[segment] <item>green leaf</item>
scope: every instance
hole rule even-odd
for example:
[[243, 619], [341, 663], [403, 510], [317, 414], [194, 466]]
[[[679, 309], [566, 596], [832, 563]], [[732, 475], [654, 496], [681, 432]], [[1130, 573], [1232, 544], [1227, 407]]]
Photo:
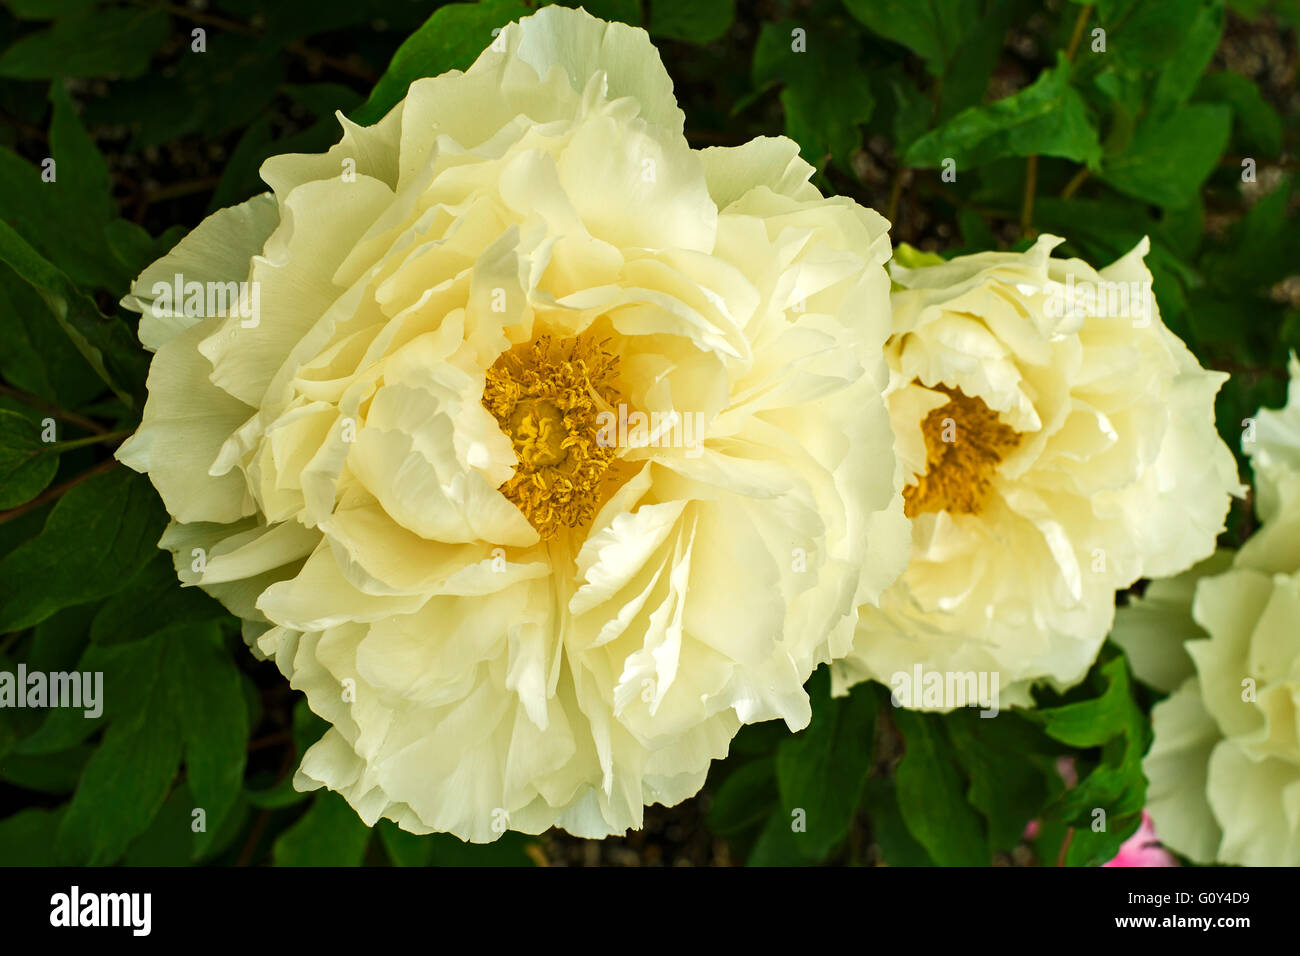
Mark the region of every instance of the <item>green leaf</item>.
[[1122, 154], [1106, 158], [1101, 171], [1101, 178], [1119, 191], [1143, 201], [1173, 208], [1182, 207], [1194, 201], [1202, 185], [1217, 163], [1226, 146], [1231, 126], [1231, 111], [1222, 105], [1194, 104], [1177, 110], [1161, 118], [1151, 117], [1139, 125], [1131, 142]]
[[275, 785], [265, 789], [257, 790], [250, 789], [244, 792], [250, 804], [256, 807], [264, 809], [279, 809], [294, 805], [305, 800], [310, 796], [310, 792], [297, 790], [293, 786], [292, 774]]
[[8, 867], [21, 866], [48, 866], [56, 864], [50, 851], [64, 810], [60, 807], [54, 810], [34, 808], [24, 809], [0, 821], [0, 866]]
[[[1107, 690], [1101, 697], [1055, 708], [1041, 710], [1031, 716], [1041, 722], [1047, 734], [1073, 747], [1082, 748], [1099, 746], [1126, 732], [1132, 719], [1131, 702], [1127, 697], [1127, 673], [1123, 668], [1123, 661], [1117, 661], [1109, 668], [1103, 669], [1103, 674], [1109, 678]], [[1116, 679], [1116, 666], [1121, 677]]]
[[994, 0], [986, 4], [976, 23], [963, 36], [958, 47], [947, 63], [940, 92], [937, 119], [942, 122], [964, 109], [977, 105], [983, 101], [992, 75], [1004, 48], [1008, 29], [1025, 18], [1032, 9], [1031, 0]]
[[795, 843], [806, 860], [822, 861], [843, 842], [855, 817], [873, 760], [877, 702], [873, 685], [865, 682], [854, 687], [848, 697], [834, 698], [829, 697], [829, 670], [821, 667], [808, 684], [813, 706], [813, 718], [808, 728], [781, 743], [775, 762], [783, 818], [788, 822], [793, 811], [804, 810], [806, 832], [797, 832]]
[[473, 844], [462, 841], [450, 834], [433, 834], [425, 837], [434, 843], [433, 866], [461, 867], [534, 866], [533, 860], [525, 851], [532, 841], [524, 835], [516, 832], [506, 832], [498, 840], [488, 844]]
[[402, 830], [389, 820], [380, 820], [376, 827], [385, 850], [393, 864], [400, 866], [492, 867], [501, 866], [524, 867], [536, 865], [526, 851], [532, 841], [521, 833], [507, 832], [494, 842], [485, 844], [465, 843], [449, 833], [415, 835]]
[[25, 658], [29, 670], [52, 671], [73, 670], [86, 648], [89, 625], [96, 609], [94, 603], [65, 609], [36, 625]]
[[851, 14], [875, 33], [901, 44], [921, 56], [930, 72], [936, 76], [943, 75], [945, 66], [978, 24], [981, 10], [977, 0], [845, 0], [845, 5]]
[[[238, 671], [225, 648], [220, 628], [214, 622], [198, 623], [179, 621], [139, 641], [111, 646], [91, 645], [77, 669], [104, 673], [104, 708], [109, 724], [102, 743], [88, 762], [59, 835], [60, 858], [73, 862], [110, 863], [119, 858], [133, 841], [151, 827], [183, 758], [186, 772], [183, 813], [178, 812], [174, 829], [187, 834], [183, 841], [187, 857], [200, 857], [212, 849], [216, 840], [230, 833], [223, 824], [240, 798], [249, 720]], [[56, 711], [42, 728], [46, 741], [57, 742]], [[205, 830], [193, 831], [194, 809], [203, 809]]]
[[275, 866], [358, 866], [363, 862], [370, 839], [371, 832], [348, 803], [340, 796], [332, 791], [319, 791], [305, 814], [279, 836], [274, 845], [273, 855]]
[[1224, 11], [1221, 3], [1214, 0], [1195, 11], [1193, 17], [1179, 26], [1183, 36], [1181, 44], [1174, 55], [1160, 73], [1153, 96], [1152, 110], [1158, 112], [1173, 108], [1185, 102], [1192, 93], [1219, 45], [1224, 25]]
[[39, 532], [50, 510], [50, 506], [45, 505], [27, 511], [0, 524], [0, 557], [5, 556]]
[[41, 429], [36, 423], [23, 415], [0, 409], [0, 510], [11, 508], [29, 501], [42, 491], [54, 477], [58, 466], [58, 455], [50, 452], [49, 446], [41, 441]]
[[873, 840], [880, 851], [883, 862], [890, 866], [933, 866], [934, 862], [924, 848], [910, 833], [903, 819], [898, 803], [894, 781], [886, 778], [874, 778], [867, 783], [864, 796], [864, 807], [871, 821]]
[[164, 43], [170, 31], [170, 18], [160, 9], [106, 8], [87, 10], [60, 17], [51, 25], [21, 37], [0, 55], [0, 75], [21, 79], [48, 79], [60, 77], [138, 76], [146, 70], [154, 51]]
[[[145, 267], [165, 253], [169, 247], [159, 250], [155, 255], [156, 241], [143, 228], [126, 219], [115, 219], [107, 223], [104, 228], [105, 242], [115, 261], [120, 264], [125, 272], [133, 276], [139, 274]], [[184, 227], [172, 227], [183, 235]]]
[[438, 75], [449, 70], [467, 68], [494, 39], [493, 30], [528, 15], [530, 11], [518, 0], [485, 0], [478, 4], [454, 3], [438, 8], [423, 25], [403, 42], [366, 102], [351, 117], [355, 122], [366, 125], [375, 123], [405, 96], [411, 83], [418, 78]]
[[[257, 118], [275, 113], [273, 102], [285, 76], [288, 56], [282, 43], [269, 33], [252, 36], [208, 29], [207, 52], [192, 52], [189, 24], [181, 36], [185, 51], [170, 65], [165, 84], [159, 82], [156, 73], [113, 84], [109, 97], [90, 100], [86, 106], [86, 123], [108, 127], [127, 127], [135, 132], [127, 149], [133, 155], [198, 132], [208, 142], [220, 141], [226, 133], [246, 127]], [[346, 109], [361, 99], [349, 89], [337, 106]], [[285, 3], [275, 5], [278, 13]]]
[[147, 360], [130, 329], [119, 317], [104, 317], [90, 298], [74, 286], [65, 274], [42, 256], [5, 222], [0, 222], [0, 258], [37, 291], [73, 343], [100, 377], [128, 407], [135, 407], [134, 392], [143, 390]]
[[893, 262], [904, 268], [913, 269], [943, 264], [946, 260], [939, 254], [918, 249], [907, 242], [899, 242], [895, 248], [893, 258]]
[[[156, 678], [158, 665], [157, 646], [145, 641], [106, 649], [92, 644], [85, 649], [73, 670], [82, 673], [103, 673], [102, 695], [99, 700], [101, 713], [96, 717], [86, 717], [83, 709], [59, 708], [50, 710], [38, 728], [19, 742], [14, 751], [20, 754], [37, 756], [62, 752], [82, 742], [118, 717], [128, 721], [138, 715], [140, 702], [147, 698], [140, 692], [149, 687]], [[71, 611], [65, 611], [50, 620], [57, 622]]]
[[[247, 824], [252, 812], [251, 804], [241, 795], [211, 837], [207, 842], [207, 850], [201, 850], [197, 844], [197, 840], [202, 834], [195, 834], [196, 845], [191, 858], [191, 862], [201, 862], [211, 860], [230, 851], [236, 844], [237, 840], [242, 847], [242, 841], [247, 839], [248, 831]], [[188, 823], [192, 831], [194, 824], [192, 810]], [[229, 857], [227, 862], [235, 862], [238, 857]]]
[[803, 837], [807, 835], [794, 829], [798, 822], [796, 811], [788, 812], [778, 806], [768, 817], [746, 860], [746, 865], [756, 867], [779, 866], [807, 866], [809, 859], [804, 849]]
[[0, 262], [0, 374], [12, 386], [64, 408], [73, 409], [103, 390], [104, 386], [67, 337], [45, 303], [34, 289], [20, 278], [6, 265]]
[[708, 812], [707, 823], [711, 831], [723, 836], [739, 834], [763, 822], [777, 807], [778, 793], [775, 760], [769, 755], [742, 764], [729, 773], [715, 792]]
[[95, 476], [70, 489], [54, 506], [41, 533], [0, 560], [0, 592], [7, 596], [0, 614], [0, 631], [20, 630], [42, 621], [61, 608], [101, 598], [118, 591], [153, 554], [164, 523], [158, 499], [146, 479], [120, 467]]
[[179, 584], [170, 553], [159, 551], [125, 585], [122, 590], [109, 599], [95, 615], [89, 631], [89, 639], [95, 643], [109, 645], [139, 640], [150, 636], [177, 621], [197, 622], [227, 617], [228, 613], [221, 605], [196, 587], [183, 587]]
[[897, 708], [891, 711], [905, 739], [905, 753], [897, 768], [895, 782], [898, 805], [909, 832], [939, 866], [987, 866], [991, 858], [983, 823], [978, 813], [965, 799], [967, 783], [960, 769], [960, 763], [940, 716]]
[[1106, 819], [1104, 829], [1093, 829], [1091, 824], [1076, 826], [1066, 853], [1065, 862], [1066, 866], [1100, 866], [1116, 856], [1125, 841], [1135, 833], [1141, 822], [1140, 810], [1122, 815], [1112, 815]]
[[836, 30], [829, 24], [810, 29], [805, 38], [807, 49], [799, 53], [792, 48], [791, 28], [788, 23], [763, 25], [754, 54], [752, 77], [755, 86], [760, 88], [777, 83], [784, 84], [780, 97], [786, 120], [786, 133], [799, 145], [806, 160], [820, 166], [828, 155], [842, 168], [848, 169], [852, 152], [860, 146], [862, 137], [861, 126], [871, 118], [876, 106], [868, 78], [859, 68], [855, 35]]
[[730, 27], [734, 18], [734, 0], [653, 0], [651, 7], [650, 31], [653, 35], [675, 39], [702, 46], [720, 39]]
[[1230, 296], [1239, 297], [1243, 288], [1268, 287], [1296, 273], [1300, 255], [1300, 223], [1288, 212], [1292, 190], [1290, 177], [1285, 177], [1272, 191], [1254, 204], [1244, 218], [1235, 224], [1221, 244], [1205, 253], [1201, 267], [1210, 283]]
[[1147, 782], [1142, 771], [1141, 760], [1150, 742], [1150, 724], [1134, 700], [1127, 660], [1108, 643], [1083, 688], [1098, 694], [1094, 698], [1025, 712], [1025, 717], [1041, 725], [1049, 736], [1075, 748], [1098, 749], [1098, 760], [1079, 760], [1081, 778], [1076, 786], [1064, 792], [1045, 816], [1071, 824], [1075, 829], [1066, 857], [1068, 865], [1098, 865], [1114, 857], [1124, 840], [1136, 829], [1145, 800]]
[[248, 715], [242, 693], [239, 672], [225, 648], [220, 628], [214, 623], [181, 622], [154, 637], [168, 642], [167, 681], [175, 696], [173, 706], [179, 718], [188, 783], [194, 799], [193, 807], [205, 810], [207, 831], [196, 834], [196, 851], [205, 854], [241, 791], [246, 759], [246, 748], [249, 731]]
[[782, 721], [766, 721], [758, 723], [743, 725], [732, 740], [728, 753], [728, 764], [733, 757], [744, 756], [754, 757], [761, 756], [772, 757], [781, 742], [788, 738], [789, 732]]
[[[97, 215], [88, 222], [78, 205], [75, 185], [68, 182], [69, 173], [62, 176], [55, 157], [46, 157], [39, 169], [8, 149], [0, 147], [0, 217], [34, 249], [75, 283], [86, 288], [102, 288], [123, 291], [132, 276], [125, 273], [109, 251], [102, 220]], [[31, 275], [23, 275], [26, 281], [31, 282]]]
[[1268, 158], [1277, 156], [1282, 148], [1283, 125], [1278, 113], [1263, 97], [1257, 85], [1241, 75], [1230, 72], [1218, 72], [1201, 77], [1193, 98], [1198, 102], [1219, 103], [1228, 105], [1233, 109], [1235, 135], [1244, 152]]
[[958, 227], [964, 244], [962, 250], [966, 254], [998, 249], [998, 242], [990, 227], [980, 215], [969, 207], [958, 209], [957, 217]]
[[[0, 776], [6, 783], [36, 792], [54, 795], [63, 795], [73, 792], [94, 749], [85, 745], [78, 745], [67, 750], [51, 754], [31, 755], [12, 753], [0, 760]], [[80, 711], [72, 711], [80, 716]]]
[[898, 70], [885, 75], [884, 80], [891, 94], [893, 117], [890, 126], [898, 151], [905, 153], [909, 146], [923, 135], [930, 126], [932, 106], [926, 95], [917, 87], [912, 79]]
[[63, 83], [57, 81], [51, 84], [49, 97], [53, 107], [50, 135], [51, 152], [56, 164], [56, 179], [48, 187], [66, 194], [68, 203], [76, 207], [88, 226], [107, 223], [114, 213], [108, 168], [93, 139], [89, 136]]
[[174, 788], [147, 829], [133, 840], [125, 852], [122, 862], [127, 866], [168, 866], [177, 867], [191, 865], [195, 856], [192, 844], [192, 810], [196, 803], [186, 783], [182, 782]]
[[[182, 745], [181, 732], [169, 706], [167, 686], [156, 678], [135, 690], [140, 700], [132, 708], [137, 712], [131, 717], [115, 719], [91, 757], [59, 829], [55, 847], [60, 861], [98, 865], [108, 864], [119, 858], [133, 839], [146, 830], [166, 798], [180, 763]], [[162, 651], [158, 647], [154, 649], [155, 667]]]
[[978, 166], [1004, 157], [1038, 155], [1055, 156], [1094, 166], [1101, 160], [1100, 144], [1082, 99], [1069, 83], [1070, 66], [1062, 57], [1055, 68], [1043, 72], [1031, 86], [994, 103], [965, 110], [946, 123], [922, 136], [908, 148], [903, 160], [909, 166], [938, 167], [948, 158], [955, 160], [958, 170]]
[[1010, 850], [1019, 844], [1027, 823], [1041, 814], [1046, 804], [1062, 790], [1062, 782], [1041, 733], [1014, 713], [1005, 711], [993, 718], [982, 718], [969, 709], [946, 715], [945, 723], [960, 763], [970, 781], [967, 795], [970, 803], [980, 811], [988, 822], [989, 840], [994, 850]]
[[401, 829], [392, 821], [384, 819], [379, 821], [375, 828], [387, 854], [393, 865], [401, 867], [426, 867], [432, 865], [435, 848], [434, 842], [426, 836], [417, 835]]
[[1202, 0], [1160, 0], [1156, 2], [1139, 0], [1123, 4], [1123, 9], [1111, 11], [1103, 7], [1101, 14], [1101, 24], [1107, 31], [1107, 55], [1114, 55], [1141, 67], [1157, 66], [1181, 51], [1189, 25], [1195, 21]]

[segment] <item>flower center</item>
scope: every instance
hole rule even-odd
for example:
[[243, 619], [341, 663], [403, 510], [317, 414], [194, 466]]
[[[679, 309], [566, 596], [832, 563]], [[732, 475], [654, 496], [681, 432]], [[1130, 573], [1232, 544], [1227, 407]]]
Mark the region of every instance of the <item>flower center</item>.
[[564, 528], [578, 528], [591, 518], [600, 495], [600, 486], [619, 449], [598, 441], [598, 415], [620, 400], [611, 383], [617, 372], [618, 358], [604, 349], [604, 344], [584, 335], [558, 341], [543, 333], [532, 342], [506, 351], [487, 371], [482, 402], [512, 442], [519, 463], [514, 475], [498, 489], [522, 512], [543, 539], [552, 538]]
[[928, 413], [921, 424], [926, 450], [926, 472], [904, 490], [905, 514], [910, 518], [922, 513], [944, 511], [967, 514], [978, 514], [984, 505], [994, 470], [1020, 441], [1020, 433], [1000, 421], [997, 414], [979, 398], [965, 395], [960, 389], [939, 385], [933, 389], [948, 395], [950, 401]]
[[534, 468], [557, 465], [563, 462], [568, 454], [563, 442], [568, 435], [563, 413], [551, 401], [542, 399], [526, 399], [517, 403], [509, 418], [508, 433], [512, 439], [517, 457], [525, 464]]

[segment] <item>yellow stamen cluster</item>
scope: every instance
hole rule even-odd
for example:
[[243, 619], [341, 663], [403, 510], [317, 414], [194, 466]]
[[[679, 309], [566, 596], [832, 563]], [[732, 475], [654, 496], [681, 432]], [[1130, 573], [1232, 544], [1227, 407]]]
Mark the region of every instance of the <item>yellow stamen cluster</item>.
[[996, 413], [979, 398], [965, 395], [960, 389], [939, 385], [934, 389], [950, 396], [947, 403], [929, 412], [921, 424], [926, 448], [926, 472], [904, 490], [905, 514], [910, 518], [922, 513], [943, 511], [966, 514], [979, 514], [985, 502], [994, 470], [1019, 443], [1022, 435], [1001, 421]]
[[563, 527], [578, 528], [590, 520], [599, 497], [599, 487], [619, 449], [598, 442], [598, 415], [620, 400], [613, 384], [619, 360], [588, 336], [557, 340], [543, 333], [531, 343], [508, 350], [487, 371], [482, 402], [511, 439], [519, 462], [515, 475], [498, 489], [519, 508], [543, 539], [553, 538]]

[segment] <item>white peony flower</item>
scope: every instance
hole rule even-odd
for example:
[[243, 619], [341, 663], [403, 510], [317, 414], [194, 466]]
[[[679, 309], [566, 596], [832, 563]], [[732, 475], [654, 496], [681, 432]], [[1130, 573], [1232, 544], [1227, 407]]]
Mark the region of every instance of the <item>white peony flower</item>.
[[[887, 399], [905, 471], [907, 513], [913, 520], [912, 557], [906, 573], [875, 607], [863, 607], [853, 652], [835, 669], [838, 688], [870, 677], [891, 684], [899, 674], [987, 674], [1001, 686], [1001, 705], [1031, 705], [1030, 686], [1042, 680], [1061, 690], [1083, 679], [1112, 623], [1115, 592], [1141, 577], [1173, 574], [1211, 553], [1237, 483], [1234, 459], [1214, 429], [1214, 397], [1226, 375], [1205, 371], [1159, 319], [1143, 259], [1147, 242], [1099, 273], [1081, 261], [1050, 257], [1060, 238], [1043, 236], [1025, 253], [986, 253], [910, 268], [894, 265], [893, 332], [885, 351], [892, 375]], [[969, 701], [917, 699], [909, 705], [942, 711]]]
[[1116, 618], [1116, 638], [1130, 653], [1136, 675], [1153, 686], [1172, 694], [1152, 709], [1154, 740], [1143, 766], [1150, 782], [1147, 807], [1165, 844], [1196, 861], [1265, 866], [1300, 866], [1300, 433], [1275, 427], [1300, 416], [1300, 369], [1293, 360], [1290, 400], [1281, 412], [1259, 411], [1257, 443], [1243, 443], [1251, 454], [1258, 488], [1268, 487], [1270, 497], [1258, 496], [1263, 525], [1236, 554], [1222, 552], [1152, 596], [1158, 582]]
[[[413, 832], [448, 831], [470, 841], [492, 841], [506, 828], [536, 833], [554, 825], [594, 838], [640, 826], [644, 803], [672, 804], [695, 793], [742, 723], [782, 718], [795, 730], [811, 717], [803, 683], [817, 665], [848, 651], [860, 603], [874, 599], [905, 565], [909, 538], [883, 390], [888, 377], [880, 352], [889, 330], [886, 222], [847, 199], [821, 197], [791, 140], [761, 138], [738, 148], [690, 150], [668, 76], [645, 32], [554, 6], [507, 28], [468, 70], [414, 82], [404, 102], [370, 129], [341, 120], [345, 135], [327, 154], [274, 156], [261, 169], [273, 192], [213, 215], [137, 280], [127, 303], [142, 311], [141, 339], [155, 350], [143, 424], [118, 457], [150, 475], [174, 519], [164, 538], [182, 579], [220, 597], [332, 728], [305, 756], [295, 785], [340, 791], [368, 824], [386, 817]], [[235, 315], [183, 308], [166, 287], [179, 275], [199, 283], [248, 280]]]

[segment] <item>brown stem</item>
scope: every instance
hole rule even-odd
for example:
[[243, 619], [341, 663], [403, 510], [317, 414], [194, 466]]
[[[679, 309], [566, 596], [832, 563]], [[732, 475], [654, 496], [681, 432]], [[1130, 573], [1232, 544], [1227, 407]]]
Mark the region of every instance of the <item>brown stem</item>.
[[306, 61], [310, 67], [318, 63], [328, 66], [336, 71], [361, 80], [372, 86], [378, 81], [378, 76], [369, 69], [350, 60], [345, 60], [334, 57], [321, 51], [309, 48], [301, 41], [295, 41], [286, 46], [287, 50]]
[[[1065, 53], [1066, 62], [1073, 62], [1092, 11], [1092, 4], [1082, 6], [1079, 12]], [[1068, 199], [1080, 188], [1089, 176], [1089, 170], [1085, 167], [1078, 171], [1067, 184], [1061, 194], [1061, 199]], [[1028, 204], [1032, 215], [1032, 199], [1028, 199]], [[1026, 227], [1025, 221], [1022, 215], [1022, 232]], [[1034, 170], [1036, 174], [1036, 165]]]
[[[235, 865], [239, 867], [247, 867], [252, 861], [253, 854], [270, 820], [271, 808], [265, 808], [252, 827]], [[273, 786], [277, 785], [285, 778], [292, 768], [297, 749], [291, 746], [284, 749], [277, 778]], [[276, 732], [267, 737], [277, 737], [282, 733], [291, 743], [292, 735], [287, 732]]]
[[102, 433], [74, 440], [54, 442], [35, 450], [36, 455], [50, 451], [60, 453], [78, 448], [101, 443], [114, 442], [119, 442], [133, 433], [134, 429], [125, 429], [117, 431]]
[[1074, 834], [1074, 828], [1070, 827], [1067, 832], [1062, 844], [1058, 857], [1057, 864], [1058, 867], [1065, 867], [1066, 855]]
[[926, 194], [942, 200], [956, 207], [971, 210], [986, 220], [1011, 218], [1012, 213], [1006, 210], [986, 206], [974, 203], [950, 191], [939, 188], [923, 179], [918, 182], [918, 187]]
[[176, 17], [200, 24], [231, 32], [240, 33], [246, 35], [257, 35], [258, 31], [252, 27], [236, 21], [190, 9], [177, 4], [167, 3], [160, 4], [144, 4], [160, 7]]
[[[339, 72], [362, 80], [373, 85], [379, 78], [366, 67], [309, 48], [300, 40], [286, 45], [285, 50], [307, 61], [310, 67], [316, 64], [326, 65]], [[197, 11], [172, 3], [154, 4], [141, 4], [156, 6], [181, 19], [222, 30], [252, 36], [260, 36], [262, 31], [240, 22]]]
[[69, 490], [84, 481], [90, 478], [107, 471], [118, 463], [114, 458], [108, 458], [81, 474], [62, 484], [48, 490], [22, 505], [6, 511], [0, 512], [0, 524], [13, 520], [60, 497]]
[[1065, 55], [1067, 60], [1072, 62], [1082, 37], [1087, 22], [1092, 11], [1092, 5], [1085, 5], [1081, 9], [1077, 17]]
[[549, 867], [550, 863], [543, 849], [539, 844], [530, 842], [524, 846], [524, 851], [532, 860], [537, 867]]
[[903, 179], [906, 169], [900, 163], [893, 175], [888, 203], [886, 218], [893, 228], [897, 222], [897, 215], [903, 188]]
[[144, 205], [175, 198], [181, 197], [195, 193], [208, 191], [216, 188], [220, 181], [220, 176], [210, 176], [170, 184], [154, 190], [145, 190], [142, 195], [142, 201]]
[[1037, 184], [1038, 158], [1036, 154], [1028, 157], [1024, 193], [1020, 217], [1020, 228], [1022, 235], [1027, 238], [1032, 237], [1033, 233], [1032, 221], [1033, 217], [1035, 196]]
[[1060, 199], [1068, 199], [1073, 196], [1090, 176], [1090, 171], [1085, 167], [1081, 167], [1063, 189], [1060, 195]]
[[1246, 375], [1256, 377], [1272, 377], [1285, 379], [1289, 377], [1288, 372], [1280, 366], [1259, 366], [1242, 363], [1229, 359], [1220, 359], [1210, 361], [1209, 365], [1216, 370], [1236, 375]]
[[270, 809], [263, 809], [250, 831], [249, 836], [242, 849], [236, 863], [236, 867], [247, 867], [250, 863], [254, 852], [269, 822], [271, 814]]
[[291, 742], [293, 737], [288, 730], [284, 730], [268, 734], [264, 736], [249, 742], [246, 749], [250, 752]]
[[96, 434], [103, 434], [108, 431], [104, 426], [87, 417], [71, 412], [64, 411], [54, 404], [40, 398], [2, 384], [0, 384], [0, 396], [4, 396], [42, 411], [56, 418], [60, 418]]

